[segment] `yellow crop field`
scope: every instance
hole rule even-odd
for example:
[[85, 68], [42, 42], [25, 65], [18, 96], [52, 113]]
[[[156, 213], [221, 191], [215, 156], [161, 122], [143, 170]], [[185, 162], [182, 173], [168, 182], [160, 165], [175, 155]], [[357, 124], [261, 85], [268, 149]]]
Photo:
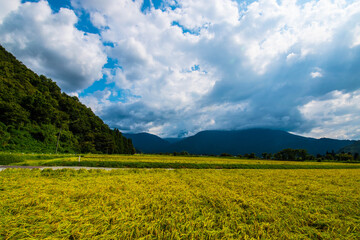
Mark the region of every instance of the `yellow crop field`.
[[106, 171], [100, 170], [48, 170], [8, 169], [0, 172], [0, 239], [360, 239], [360, 169], [298, 169], [292, 170], [250, 169], [222, 170], [208, 169], [135, 169]]
[[141, 154], [133, 155], [107, 155], [89, 154], [81, 155], [79, 163], [79, 155], [69, 154], [61, 154], [57, 155], [53, 154], [18, 154], [0, 153], [0, 158], [8, 159], [9, 156], [17, 160], [6, 165], [19, 165], [42, 166], [78, 166], [101, 167], [126, 168], [184, 168], [217, 169], [221, 168], [238, 169], [245, 168], [268, 169], [285, 168], [292, 169], [301, 168], [305, 169], [324, 168], [331, 168], [335, 169], [344, 168], [355, 168], [360, 169], [360, 163], [324, 162], [305, 161], [303, 162], [295, 161], [283, 161], [256, 159], [226, 158], [202, 156], [180, 156], [158, 155], [145, 155]]

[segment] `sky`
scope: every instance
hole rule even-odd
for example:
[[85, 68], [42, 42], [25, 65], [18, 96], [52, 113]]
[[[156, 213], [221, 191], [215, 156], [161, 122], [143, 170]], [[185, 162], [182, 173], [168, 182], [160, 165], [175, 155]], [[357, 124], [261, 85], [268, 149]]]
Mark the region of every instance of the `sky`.
[[148, 132], [163, 137], [181, 137], [190, 136], [204, 130], [236, 130], [248, 128], [264, 128], [279, 129], [306, 136], [360, 140], [360, 0], [236, 0], [69, 0], [0, 0], [0, 44], [36, 73], [44, 75], [56, 81], [63, 91], [78, 98], [89, 107], [111, 127], [127, 133]]

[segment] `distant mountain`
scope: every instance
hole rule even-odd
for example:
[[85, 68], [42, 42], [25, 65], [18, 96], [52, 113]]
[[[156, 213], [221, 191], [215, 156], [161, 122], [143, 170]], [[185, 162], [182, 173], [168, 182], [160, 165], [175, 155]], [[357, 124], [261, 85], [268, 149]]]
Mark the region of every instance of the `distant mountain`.
[[319, 153], [323, 155], [327, 151], [337, 150], [352, 143], [352, 141], [346, 140], [337, 140], [324, 138], [320, 139], [309, 138], [291, 134], [285, 131], [265, 129], [246, 129], [248, 130], [228, 131], [204, 131], [192, 136], [172, 145], [170, 150], [177, 151], [187, 151], [194, 154], [216, 154], [227, 153], [235, 155], [249, 153], [254, 153], [259, 156], [264, 152], [271, 153], [275, 153], [285, 148], [302, 149], [306, 149], [311, 154], [315, 155]]
[[164, 140], [172, 144], [173, 143], [179, 142], [180, 141], [184, 139], [185, 138], [163, 138]]
[[354, 155], [356, 153], [360, 154], [360, 141], [357, 141], [355, 142], [350, 145], [344, 147], [337, 151], [341, 153], [342, 152], [349, 153], [349, 152]]
[[48, 153], [62, 152], [123, 153], [134, 153], [135, 151], [131, 141], [122, 136], [121, 132], [117, 129], [113, 130], [108, 127], [100, 118], [93, 113], [91, 109], [82, 104], [77, 97], [72, 97], [62, 92], [55, 82], [43, 75], [39, 76], [16, 59], [12, 54], [8, 52], [0, 45], [0, 150], [9, 151], [35, 152]]
[[[337, 151], [342, 148], [353, 143], [355, 141], [343, 140], [338, 140], [323, 138], [321, 139], [309, 138], [296, 135], [283, 131], [266, 129], [246, 129], [248, 130], [228, 131], [202, 131], [193, 136], [185, 138], [179, 141], [171, 142], [163, 142], [155, 136], [146, 139], [142, 137], [147, 135], [139, 135], [137, 140], [128, 135], [124, 135], [134, 140], [133, 141], [135, 148], [139, 148], [145, 153], [168, 152], [177, 152], [186, 151], [193, 154], [199, 154], [218, 155], [222, 153], [228, 153], [234, 155], [249, 153], [254, 153], [258, 156], [265, 152], [270, 153], [276, 153], [286, 148], [301, 149], [306, 149], [309, 153], [314, 155], [319, 154], [324, 154], [328, 151]], [[141, 146], [137, 144], [141, 142]]]
[[125, 137], [131, 139], [137, 151], [145, 153], [158, 153], [165, 152], [169, 149], [170, 143], [167, 141], [155, 135], [147, 133], [138, 133], [136, 134], [123, 134]]

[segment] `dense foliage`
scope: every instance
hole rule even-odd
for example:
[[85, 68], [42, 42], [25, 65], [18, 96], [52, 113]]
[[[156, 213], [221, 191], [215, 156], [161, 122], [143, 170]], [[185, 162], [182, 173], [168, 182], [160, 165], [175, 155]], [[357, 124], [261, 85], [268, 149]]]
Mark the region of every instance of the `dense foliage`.
[[[62, 92], [56, 83], [42, 75], [39, 76], [30, 70], [2, 47], [0, 47], [0, 150], [6, 150], [32, 152], [81, 152], [104, 153], [124, 153], [131, 154], [135, 151], [130, 139], [126, 139], [118, 129], [112, 130], [98, 117], [88, 108], [79, 101], [77, 97], [72, 97]], [[59, 137], [59, 144], [57, 150], [57, 141]]]

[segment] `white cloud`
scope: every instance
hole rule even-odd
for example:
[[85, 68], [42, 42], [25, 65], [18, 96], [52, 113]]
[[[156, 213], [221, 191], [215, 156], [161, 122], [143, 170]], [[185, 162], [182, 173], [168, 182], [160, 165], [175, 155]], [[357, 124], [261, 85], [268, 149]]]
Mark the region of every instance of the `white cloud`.
[[97, 12], [94, 12], [91, 16], [92, 23], [95, 24], [93, 25], [99, 28], [103, 28], [107, 26], [107, 22], [106, 21], [105, 16], [104, 16]]
[[90, 107], [95, 114], [101, 114], [103, 109], [111, 105], [111, 103], [109, 99], [110, 96], [115, 95], [108, 89], [106, 89], [102, 91], [96, 91], [93, 93], [89, 95], [82, 97], [79, 98], [80, 101], [87, 106]]
[[319, 71], [315, 71], [317, 72], [311, 72], [310, 75], [312, 78], [316, 78], [321, 77], [323, 76], [321, 72]]
[[[106, 25], [101, 34], [104, 41], [113, 42], [116, 47], [107, 49], [108, 56], [118, 59], [120, 67], [112, 78], [119, 88], [129, 89], [133, 94], [142, 97], [127, 103], [119, 103], [103, 108], [103, 116], [108, 122], [126, 128], [127, 123], [132, 131], [152, 131], [162, 135], [174, 134], [185, 131], [191, 133], [210, 128], [232, 129], [260, 126], [282, 128], [288, 130], [306, 131], [311, 127], [310, 120], [301, 115], [297, 107], [306, 103], [308, 99], [320, 96], [336, 89], [357, 89], [355, 73], [348, 72], [346, 65], [353, 64], [357, 55], [346, 55], [354, 45], [353, 34], [346, 34], [357, 22], [360, 11], [360, 2], [349, 3], [344, 1], [308, 1], [301, 5], [294, 1], [259, 0], [247, 5], [228, 0], [220, 1], [178, 1], [175, 8], [170, 8], [171, 3], [164, 3], [164, 9], [151, 8], [144, 13], [140, 11], [142, 1], [123, 0], [119, 3], [113, 0], [102, 2], [91, 0], [73, 0], [73, 4], [87, 9], [92, 17], [94, 24], [102, 27]], [[328, 74], [339, 59], [339, 51], [343, 54], [342, 63], [335, 74]], [[122, 109], [119, 114], [123, 119], [115, 116], [115, 108]], [[246, 101], [246, 108], [229, 108], [224, 106], [243, 106]], [[200, 66], [200, 70], [190, 71], [194, 65]], [[126, 114], [125, 109], [131, 113]]]
[[351, 46], [351, 47], [355, 47], [360, 45], [360, 25], [356, 25], [356, 26], [353, 31], [353, 42]]
[[232, 1], [220, 1], [216, 0], [200, 1], [184, 0], [179, 2], [179, 8], [175, 11], [176, 13], [174, 20], [178, 21], [180, 24], [189, 29], [196, 29], [201, 28], [208, 24], [215, 24], [234, 25], [238, 24], [239, 15], [238, 4]]
[[80, 90], [89, 86], [95, 81], [102, 77], [102, 68], [108, 59], [103, 51], [102, 43], [97, 35], [85, 33], [78, 30], [74, 26], [77, 22], [77, 17], [72, 10], [63, 8], [57, 13], [52, 13], [51, 9], [46, 1], [41, 1], [37, 3], [24, 3], [19, 8], [6, 18], [0, 28], [0, 40], [1, 44], [29, 67], [38, 73], [43, 74], [57, 81], [60, 86], [63, 90], [71, 92]]
[[[93, 24], [101, 30], [101, 36], [85, 34], [74, 27], [77, 19], [73, 11], [64, 9], [54, 15], [45, 2], [24, 4], [6, 18], [6, 24], [0, 27], [0, 41], [24, 62], [34, 69], [50, 76], [72, 91], [85, 88], [105, 74], [109, 82], [114, 82], [116, 87], [131, 92], [126, 102], [112, 102], [109, 89], [81, 98], [112, 126], [129, 131], [152, 131], [163, 136], [197, 132], [206, 129], [236, 129], [248, 127], [269, 127], [300, 132], [308, 131], [316, 127], [311, 133], [315, 136], [325, 133], [321, 125], [316, 122], [317, 116], [313, 110], [313, 114], [304, 114], [312, 109], [310, 100], [319, 101], [320, 97], [336, 90], [358, 94], [356, 90], [360, 88], [360, 48], [358, 42], [360, 14], [360, 2], [339, 0], [299, 1], [261, 0], [257, 1], [201, 0], [164, 1], [160, 9], [151, 8], [141, 13], [142, 0], [121, 0], [71, 0], [74, 10], [87, 11]], [[114, 69], [102, 69], [107, 56], [117, 60], [118, 66]], [[114, 46], [104, 49], [101, 41]], [[338, 125], [331, 125], [335, 130]]]
[[2, 23], [4, 18], [10, 13], [13, 11], [14, 11], [20, 6], [21, 2], [21, 0], [10, 0], [12, 1], [6, 0], [0, 0], [0, 7], [1, 5], [0, 12], [0, 24]]
[[[92, 16], [105, 16], [108, 28], [101, 33], [104, 41], [114, 42], [115, 48], [108, 48], [109, 57], [118, 59], [121, 68], [116, 69], [116, 73], [111, 79], [121, 88], [130, 89], [134, 95], [139, 95], [144, 102], [155, 109], [179, 110], [188, 108], [205, 94], [211, 90], [217, 78], [211, 66], [205, 63], [198, 61], [196, 55], [191, 56], [190, 50], [198, 40], [196, 36], [189, 34], [183, 34], [182, 28], [170, 25], [179, 14], [178, 13], [155, 10], [145, 13], [141, 12], [138, 2], [124, 1], [116, 5], [105, 5], [100, 6], [94, 1], [81, 1], [82, 6], [89, 8]], [[195, 65], [200, 65], [201, 71], [188, 71]]]
[[360, 139], [360, 130], [358, 126], [360, 125], [360, 90], [346, 93], [337, 90], [328, 94], [321, 99], [313, 100], [300, 107], [300, 111], [306, 119], [315, 123], [313, 128], [306, 134], [310, 136], [348, 139]]

